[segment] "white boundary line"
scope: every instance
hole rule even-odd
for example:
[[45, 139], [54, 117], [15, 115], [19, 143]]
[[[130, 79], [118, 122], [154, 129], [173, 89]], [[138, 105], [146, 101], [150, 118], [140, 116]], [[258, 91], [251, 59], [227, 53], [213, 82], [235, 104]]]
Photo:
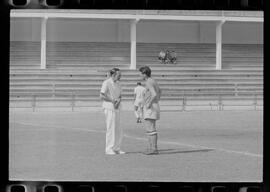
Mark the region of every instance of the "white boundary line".
[[[259, 154], [249, 153], [251, 152], [238, 151], [221, 148], [208, 147], [200, 145], [195, 145], [184, 143], [168, 141], [160, 140], [157, 142], [164, 144], [169, 144], [176, 145], [185, 146], [193, 148], [210, 149], [218, 151], [222, 151], [222, 152], [238, 154], [243, 155], [250, 156], [254, 157], [263, 158], [263, 155]], [[99, 130], [87, 129], [79, 128], [73, 129], [75, 128], [68, 128], [61, 126], [55, 126], [41, 125], [32, 123], [28, 123], [11, 121], [8, 123], [14, 123], [24, 125], [35, 126], [39, 126], [49, 128], [63, 129], [76, 130], [84, 131], [89, 132], [100, 133], [104, 133], [107, 131], [103, 130]], [[125, 137], [138, 140], [143, 140], [143, 141], [147, 140], [147, 139], [139, 137], [136, 137], [128, 135], [125, 134], [124, 137]]]

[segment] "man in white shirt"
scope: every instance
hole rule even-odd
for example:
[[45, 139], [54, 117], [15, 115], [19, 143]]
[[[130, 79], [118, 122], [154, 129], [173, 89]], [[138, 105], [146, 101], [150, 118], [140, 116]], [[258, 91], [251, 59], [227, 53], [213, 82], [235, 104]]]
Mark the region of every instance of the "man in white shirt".
[[138, 82], [137, 85], [138, 86], [134, 88], [134, 100], [135, 98], [134, 105], [134, 112], [137, 119], [137, 123], [141, 123], [141, 121], [143, 118], [143, 105], [144, 97], [146, 89], [142, 86], [140, 82]]
[[106, 120], [106, 144], [105, 153], [109, 155], [119, 154], [123, 154], [126, 152], [121, 151], [120, 148], [123, 136], [123, 130], [120, 125], [120, 120], [121, 88], [119, 81], [121, 77], [121, 73], [119, 69], [117, 68], [113, 68], [110, 72], [110, 78], [107, 79], [103, 82], [102, 87], [100, 92], [100, 96], [103, 101], [103, 102], [102, 106], [105, 114]]

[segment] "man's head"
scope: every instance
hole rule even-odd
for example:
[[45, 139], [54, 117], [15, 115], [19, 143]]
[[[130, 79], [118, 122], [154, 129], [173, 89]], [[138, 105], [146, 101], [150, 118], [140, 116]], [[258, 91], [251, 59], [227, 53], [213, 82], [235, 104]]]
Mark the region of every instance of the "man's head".
[[113, 80], [113, 81], [117, 81], [120, 80], [121, 76], [121, 73], [119, 68], [114, 68], [110, 70], [110, 75]]
[[140, 76], [141, 76], [143, 80], [145, 80], [150, 77], [151, 77], [151, 70], [148, 66], [144, 66], [140, 68], [139, 69], [140, 73], [141, 72]]
[[137, 86], [141, 86], [141, 82], [137, 82]]

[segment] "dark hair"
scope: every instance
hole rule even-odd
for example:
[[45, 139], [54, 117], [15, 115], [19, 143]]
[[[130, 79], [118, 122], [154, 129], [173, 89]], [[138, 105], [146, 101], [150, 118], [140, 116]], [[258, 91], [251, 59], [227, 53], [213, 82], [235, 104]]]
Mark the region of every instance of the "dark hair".
[[111, 76], [117, 72], [117, 71], [121, 71], [120, 70], [119, 68], [112, 68], [109, 73], [110, 73]]
[[151, 77], [151, 69], [147, 66], [142, 66], [144, 67], [140, 67], [139, 70], [142, 74], [146, 74], [148, 77]]
[[137, 82], [137, 85], [141, 85], [141, 82]]

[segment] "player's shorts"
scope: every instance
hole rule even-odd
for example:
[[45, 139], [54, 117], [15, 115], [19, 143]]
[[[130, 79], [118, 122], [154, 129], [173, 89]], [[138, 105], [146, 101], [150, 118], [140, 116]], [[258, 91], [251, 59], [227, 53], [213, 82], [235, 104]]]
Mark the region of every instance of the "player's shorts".
[[134, 105], [134, 106], [139, 107], [143, 107], [143, 100], [135, 100]]
[[144, 119], [148, 119], [159, 120], [160, 118], [160, 108], [158, 103], [153, 103], [151, 107], [147, 109], [145, 105], [144, 107], [144, 111], [143, 109], [144, 115]]

